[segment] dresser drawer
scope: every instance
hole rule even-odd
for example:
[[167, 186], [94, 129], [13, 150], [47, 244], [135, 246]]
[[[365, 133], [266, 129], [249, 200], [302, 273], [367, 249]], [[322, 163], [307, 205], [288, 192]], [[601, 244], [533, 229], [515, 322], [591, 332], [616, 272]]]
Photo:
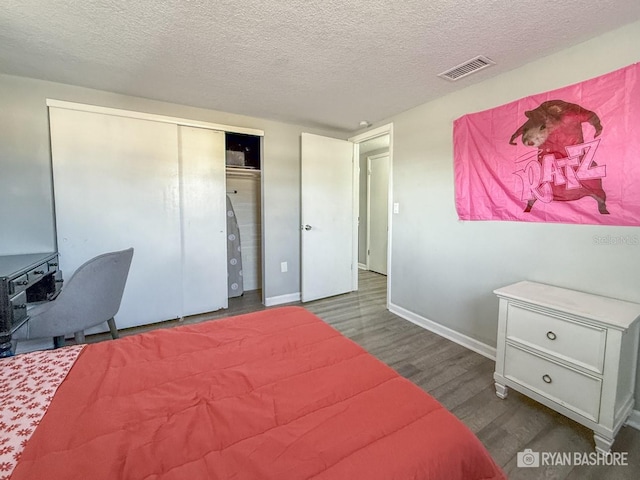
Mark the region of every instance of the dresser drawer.
[[30, 284], [36, 283], [38, 281], [43, 277], [49, 272], [49, 266], [48, 262], [45, 262], [32, 269], [27, 273]]
[[63, 284], [63, 279], [62, 272], [61, 270], [57, 270], [51, 275], [53, 275], [54, 285], [53, 292], [49, 292], [49, 298], [55, 298], [60, 292], [62, 288]]
[[57, 256], [47, 262], [47, 266], [49, 270], [50, 271], [54, 271], [58, 270], [58, 258]]
[[599, 373], [603, 372], [606, 331], [607, 330], [540, 313], [511, 304], [508, 306], [506, 336], [510, 340], [520, 343]]
[[50, 268], [49, 262], [43, 262], [43, 263], [34, 268], [33, 268], [26, 273], [12, 280], [11, 285], [10, 294], [16, 294], [22, 292], [39, 281], [51, 271], [55, 271], [55, 266]]
[[10, 307], [12, 311], [11, 325], [12, 327], [17, 324], [23, 320], [27, 317], [27, 299], [26, 292], [23, 291], [10, 299]]
[[598, 422], [599, 415], [601, 388], [602, 383], [599, 379], [553, 362], [542, 357], [507, 344], [505, 352], [505, 377], [591, 420]]
[[29, 285], [28, 274], [24, 274], [10, 281], [10, 294], [16, 294], [24, 291]]

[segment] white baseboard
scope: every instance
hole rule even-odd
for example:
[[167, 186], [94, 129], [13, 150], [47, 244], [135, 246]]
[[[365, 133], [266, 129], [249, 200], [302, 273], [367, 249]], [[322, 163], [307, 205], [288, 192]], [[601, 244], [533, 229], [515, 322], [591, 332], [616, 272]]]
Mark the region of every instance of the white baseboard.
[[296, 302], [300, 301], [301, 297], [300, 291], [296, 293], [272, 297], [265, 298], [265, 306], [271, 306], [289, 303]]
[[486, 357], [495, 361], [496, 355], [496, 348], [460, 333], [447, 327], [437, 323], [389, 302], [389, 311], [419, 326], [450, 340]]
[[631, 427], [637, 430], [640, 430], [640, 411], [638, 410], [632, 410], [630, 415], [626, 423], [626, 425]]
[[366, 264], [358, 263], [358, 268], [362, 270], [368, 270], [368, 268]]

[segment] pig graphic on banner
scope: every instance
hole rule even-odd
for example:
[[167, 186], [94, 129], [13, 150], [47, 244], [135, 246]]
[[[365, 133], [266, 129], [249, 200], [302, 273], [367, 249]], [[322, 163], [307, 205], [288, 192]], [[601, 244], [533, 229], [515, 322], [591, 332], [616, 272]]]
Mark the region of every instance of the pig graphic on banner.
[[[510, 145], [516, 145], [516, 139], [521, 136], [523, 145], [536, 148], [536, 152], [524, 156], [517, 160], [519, 169], [514, 172], [523, 181], [522, 200], [527, 202], [524, 212], [530, 212], [537, 199], [546, 203], [553, 201], [572, 201], [588, 196], [596, 200], [600, 214], [609, 214], [606, 205], [606, 195], [602, 185], [602, 178], [606, 176], [606, 166], [597, 164], [595, 160], [598, 145], [601, 140], [594, 138], [599, 136], [603, 129], [600, 119], [597, 114], [578, 105], [561, 100], [552, 100], [541, 103], [537, 108], [524, 112], [528, 120], [516, 130], [509, 140]], [[594, 128], [593, 141], [584, 143], [583, 124], [589, 123]]]

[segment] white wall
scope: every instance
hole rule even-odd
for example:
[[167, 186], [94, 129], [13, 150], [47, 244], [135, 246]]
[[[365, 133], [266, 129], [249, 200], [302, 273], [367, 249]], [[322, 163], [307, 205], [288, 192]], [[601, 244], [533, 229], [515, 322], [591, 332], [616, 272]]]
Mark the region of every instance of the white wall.
[[[638, 22], [408, 111], [381, 123], [394, 123], [393, 180], [394, 202], [400, 202], [400, 214], [393, 215], [392, 236], [391, 303], [492, 346], [496, 344], [498, 303], [492, 292], [495, 288], [525, 279], [640, 302], [640, 245], [599, 245], [594, 242], [595, 235], [640, 236], [640, 228], [506, 222], [462, 222], [458, 220], [454, 203], [452, 124], [455, 119], [465, 114], [495, 107], [519, 98], [582, 81], [640, 61], [640, 22]], [[635, 396], [640, 401], [640, 383]]]
[[[342, 138], [346, 137], [336, 132], [313, 129], [261, 119], [157, 101], [15, 76], [0, 75], [0, 206], [0, 255], [50, 251], [54, 249], [55, 241], [53, 213], [48, 118], [45, 100], [49, 98], [152, 113], [264, 130], [262, 207], [264, 211], [265, 251], [265, 296], [270, 298], [300, 292], [300, 135], [301, 131]], [[281, 261], [288, 261], [289, 269], [287, 273], [280, 273]]]

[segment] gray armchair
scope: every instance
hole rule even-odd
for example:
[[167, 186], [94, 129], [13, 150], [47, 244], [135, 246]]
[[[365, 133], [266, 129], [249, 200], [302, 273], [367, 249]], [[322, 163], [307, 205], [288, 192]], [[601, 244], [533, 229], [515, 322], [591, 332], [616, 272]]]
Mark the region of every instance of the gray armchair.
[[24, 326], [17, 330], [13, 336], [15, 340], [54, 337], [58, 345], [61, 340], [64, 345], [64, 337], [73, 333], [77, 343], [84, 343], [84, 330], [107, 322], [113, 339], [118, 338], [118, 333], [114, 318], [119, 309], [133, 255], [133, 247], [125, 250], [100, 255], [81, 265], [64, 285], [59, 295], [52, 301], [38, 305], [29, 310], [29, 319]]

